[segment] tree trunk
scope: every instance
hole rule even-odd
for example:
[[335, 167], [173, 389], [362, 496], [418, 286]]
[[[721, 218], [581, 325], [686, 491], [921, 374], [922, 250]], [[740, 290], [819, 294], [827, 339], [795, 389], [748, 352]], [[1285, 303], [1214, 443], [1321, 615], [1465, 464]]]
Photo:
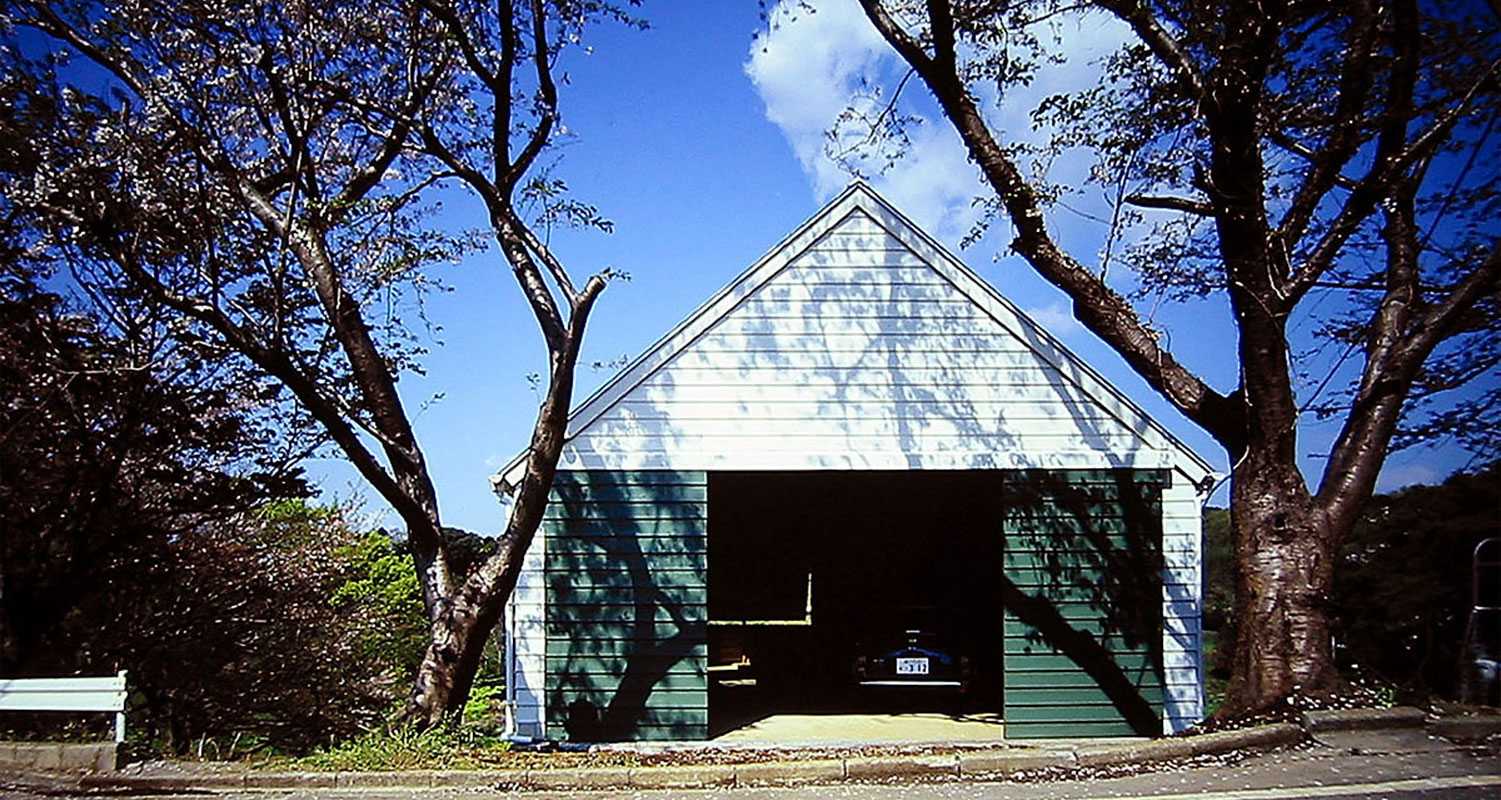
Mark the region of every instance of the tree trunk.
[[432, 624], [430, 644], [420, 665], [405, 718], [423, 727], [432, 726], [458, 714], [468, 698], [488, 640], [518, 580], [523, 560], [539, 526], [562, 446], [573, 384], [573, 358], [566, 358], [566, 364], [555, 367], [552, 384], [536, 424], [525, 477], [509, 522], [496, 551], [464, 581]]
[[1230, 511], [1236, 578], [1234, 674], [1218, 716], [1229, 717], [1265, 712], [1296, 696], [1325, 695], [1339, 685], [1331, 645], [1328, 601], [1338, 538], [1309, 496], [1304, 479], [1295, 463], [1271, 456], [1259, 443], [1233, 471]]
[[564, 441], [573, 390], [576, 361], [588, 315], [604, 283], [593, 278], [576, 303], [560, 351], [554, 355], [548, 391], [534, 427], [525, 476], [517, 490], [515, 504], [496, 552], [465, 580], [433, 623], [431, 641], [418, 673], [404, 718], [426, 728], [460, 714], [472, 687], [487, 642], [519, 578], [523, 559], [540, 525]]

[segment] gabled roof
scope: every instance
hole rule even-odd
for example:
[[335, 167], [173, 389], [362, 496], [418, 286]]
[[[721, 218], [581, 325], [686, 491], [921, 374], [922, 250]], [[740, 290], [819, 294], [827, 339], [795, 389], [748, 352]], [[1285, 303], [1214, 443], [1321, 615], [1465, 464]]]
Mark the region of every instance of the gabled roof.
[[[966, 265], [863, 182], [857, 180], [628, 365], [611, 380], [576, 407], [569, 417], [569, 440], [587, 428], [784, 269], [789, 263], [853, 213], [863, 212], [911, 250], [998, 323], [1017, 334], [1039, 358], [1055, 368], [1083, 394], [1133, 429], [1155, 431], [1179, 456], [1173, 464], [1196, 484], [1215, 473], [1207, 462], [1106, 380]], [[521, 478], [527, 453], [521, 452], [490, 480], [498, 492], [509, 493]]]

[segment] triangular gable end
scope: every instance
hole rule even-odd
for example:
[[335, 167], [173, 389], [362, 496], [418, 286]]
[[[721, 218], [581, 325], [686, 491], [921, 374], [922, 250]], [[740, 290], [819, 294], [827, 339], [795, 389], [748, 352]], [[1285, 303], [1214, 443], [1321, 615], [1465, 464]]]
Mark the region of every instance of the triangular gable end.
[[[1196, 485], [1213, 473], [1210, 466], [864, 183], [853, 184], [574, 410], [561, 469], [968, 468], [1018, 466], [1126, 466], [1176, 468]], [[524, 452], [492, 480], [506, 490], [520, 481]], [[873, 414], [861, 404], [902, 407], [897, 414]], [[933, 345], [964, 350], [936, 359]], [[1037, 460], [1054, 443], [1064, 451]]]

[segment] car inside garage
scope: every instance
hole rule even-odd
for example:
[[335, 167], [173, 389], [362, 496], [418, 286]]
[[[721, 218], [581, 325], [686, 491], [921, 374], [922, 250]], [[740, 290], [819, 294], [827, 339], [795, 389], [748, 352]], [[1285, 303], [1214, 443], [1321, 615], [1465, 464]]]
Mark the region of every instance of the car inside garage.
[[[711, 736], [818, 739], [874, 720], [898, 738], [924, 738], [923, 728], [942, 722], [941, 738], [1001, 737], [1003, 618], [1001, 599], [1002, 546], [999, 473], [982, 471], [804, 472], [715, 472], [708, 477], [709, 726]], [[979, 726], [974, 731], [954, 731], [954, 724]]]

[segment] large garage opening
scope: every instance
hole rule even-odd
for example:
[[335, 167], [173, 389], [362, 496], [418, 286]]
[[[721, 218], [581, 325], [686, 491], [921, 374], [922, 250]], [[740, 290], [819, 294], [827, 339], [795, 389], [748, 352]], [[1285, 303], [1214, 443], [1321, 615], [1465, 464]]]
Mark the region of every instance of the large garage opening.
[[989, 740], [1001, 738], [1003, 618], [1001, 605], [1002, 543], [999, 472], [854, 472], [710, 473], [708, 487], [710, 736], [730, 741]]

